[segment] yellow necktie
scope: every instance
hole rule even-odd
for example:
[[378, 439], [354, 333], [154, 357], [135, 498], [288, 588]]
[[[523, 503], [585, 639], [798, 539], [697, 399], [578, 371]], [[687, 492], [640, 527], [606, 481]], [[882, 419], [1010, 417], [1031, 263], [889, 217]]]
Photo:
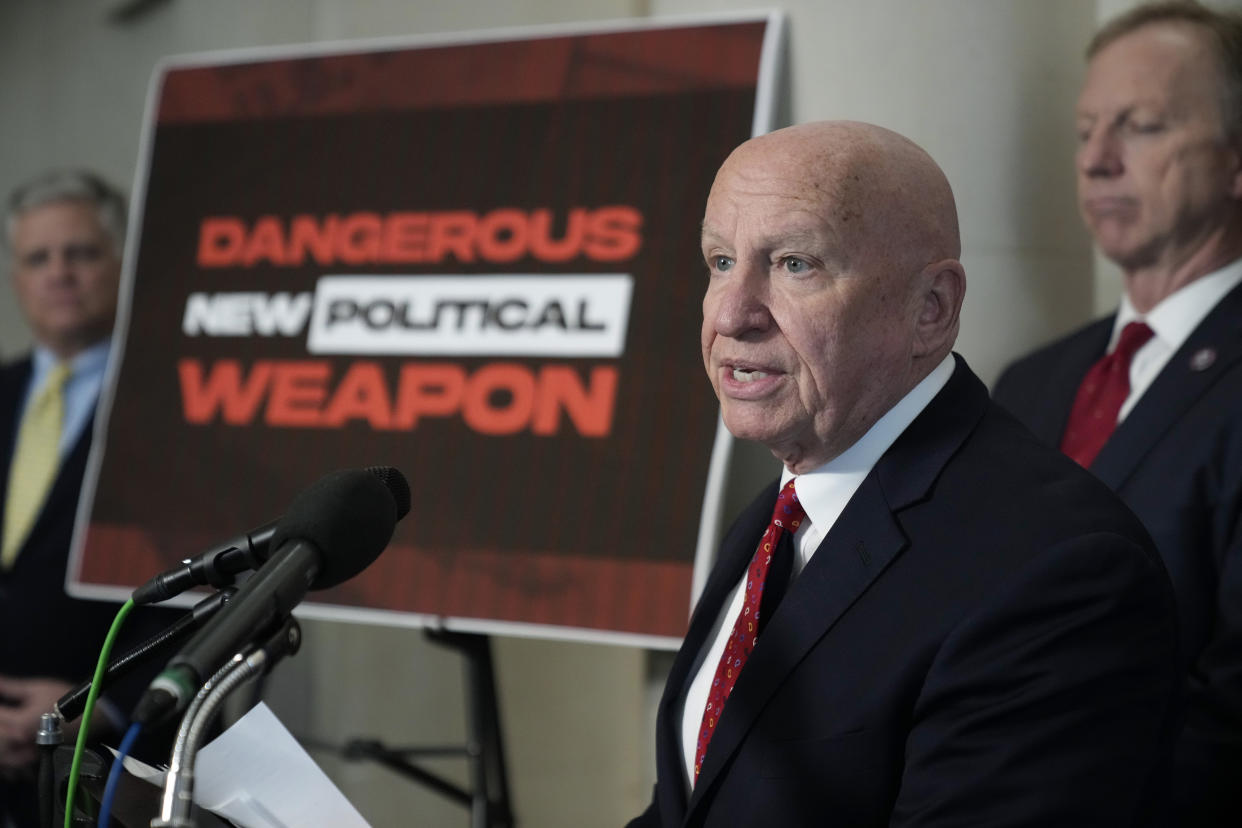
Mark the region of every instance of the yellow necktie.
[[12, 566], [38, 515], [56, 474], [59, 463], [59, 444], [64, 413], [63, 388], [70, 374], [70, 364], [61, 362], [52, 369], [45, 384], [28, 406], [20, 426], [9, 476], [3, 528], [3, 542], [0, 548], [0, 568], [7, 569]]

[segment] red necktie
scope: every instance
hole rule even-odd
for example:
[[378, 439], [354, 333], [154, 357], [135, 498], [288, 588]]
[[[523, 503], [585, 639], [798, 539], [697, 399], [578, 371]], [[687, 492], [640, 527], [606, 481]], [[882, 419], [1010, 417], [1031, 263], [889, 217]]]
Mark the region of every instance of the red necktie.
[[1115, 428], [1119, 412], [1130, 391], [1129, 374], [1132, 357], [1153, 335], [1152, 329], [1142, 322], [1129, 322], [1122, 331], [1116, 348], [1093, 365], [1080, 385], [1061, 444], [1061, 451], [1085, 467], [1089, 467]]
[[715, 672], [699, 732], [696, 748], [694, 775], [697, 781], [705, 753], [724, 705], [734, 686], [740, 672], [756, 643], [759, 624], [759, 613], [765, 582], [775, 552], [783, 534], [787, 532], [791, 537], [805, 518], [805, 512], [798, 500], [794, 487], [794, 480], [790, 481], [780, 492], [768, 527], [761, 539], [748, 567], [745, 588], [746, 592], [742, 610], [735, 622]]

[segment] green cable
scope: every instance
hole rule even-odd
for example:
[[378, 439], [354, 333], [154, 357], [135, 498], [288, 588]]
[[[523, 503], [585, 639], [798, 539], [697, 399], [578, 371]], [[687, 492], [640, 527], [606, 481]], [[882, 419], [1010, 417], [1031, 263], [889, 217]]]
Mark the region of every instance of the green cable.
[[72, 761], [66, 798], [64, 828], [72, 828], [73, 804], [79, 778], [81, 758], [85, 750], [90, 720], [108, 662], [113, 645], [123, 622], [135, 605], [131, 597], [119, 610], [108, 633], [100, 653], [82, 716]]

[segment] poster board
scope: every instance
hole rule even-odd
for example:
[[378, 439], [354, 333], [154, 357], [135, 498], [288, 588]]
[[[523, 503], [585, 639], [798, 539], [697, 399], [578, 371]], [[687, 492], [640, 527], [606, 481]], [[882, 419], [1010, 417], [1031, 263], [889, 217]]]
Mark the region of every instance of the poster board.
[[736, 144], [770, 128], [784, 18], [774, 14], [626, 23], [216, 53], [167, 60], [152, 83], [123, 280], [122, 307], [66, 584], [72, 595], [121, 599], [150, 576], [223, 539], [273, 519], [302, 490], [332, 469], [390, 464], [411, 481], [413, 507], [379, 560], [350, 582], [309, 596], [303, 616], [675, 647], [687, 619], [695, 576], [711, 559], [726, 447], [698, 345], [705, 271], [696, 241], [704, 201], [716, 168]]

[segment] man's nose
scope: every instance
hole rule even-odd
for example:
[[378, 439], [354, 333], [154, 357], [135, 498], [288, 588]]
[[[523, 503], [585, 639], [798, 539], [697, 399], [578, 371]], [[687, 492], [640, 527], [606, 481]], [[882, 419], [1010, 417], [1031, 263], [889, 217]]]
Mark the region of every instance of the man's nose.
[[62, 249], [53, 252], [49, 258], [50, 275], [58, 281], [68, 281], [75, 278], [81, 259], [68, 249]]
[[723, 276], [709, 293], [712, 317], [718, 334], [729, 337], [738, 338], [752, 332], [765, 331], [772, 323], [770, 308], [770, 283], [765, 266], [756, 265], [745, 265], [738, 261], [728, 274]]
[[1082, 138], [1077, 154], [1077, 163], [1080, 175], [1087, 177], [1112, 177], [1120, 174], [1124, 170], [1120, 142], [1112, 130], [1101, 128], [1089, 130]]

